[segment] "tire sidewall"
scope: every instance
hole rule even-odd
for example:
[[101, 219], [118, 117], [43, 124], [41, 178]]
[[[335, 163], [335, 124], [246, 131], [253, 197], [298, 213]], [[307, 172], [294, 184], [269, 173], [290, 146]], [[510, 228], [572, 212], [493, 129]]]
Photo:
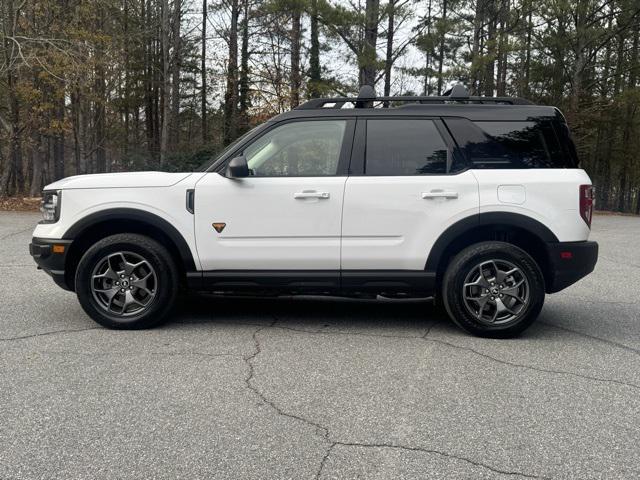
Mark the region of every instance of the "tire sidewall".
[[[523, 250], [513, 245], [502, 242], [483, 242], [470, 246], [455, 256], [449, 265], [443, 281], [443, 295], [445, 307], [450, 316], [457, 325], [474, 335], [495, 338], [507, 338], [517, 336], [534, 322], [540, 312], [544, 302], [545, 292], [544, 278], [537, 264], [530, 255]], [[489, 260], [505, 260], [518, 267], [526, 277], [529, 285], [529, 299], [524, 311], [516, 322], [500, 325], [487, 325], [478, 321], [466, 308], [463, 296], [463, 286], [466, 278], [470, 271], [480, 263]]]
[[[98, 242], [88, 249], [81, 259], [76, 272], [75, 283], [75, 289], [80, 303], [85, 312], [98, 323], [109, 328], [132, 329], [147, 328], [159, 324], [165, 318], [174, 302], [177, 289], [177, 272], [172, 260], [165, 248], [157, 242], [145, 236], [130, 234], [120, 234], [108, 237]], [[107, 312], [97, 304], [91, 289], [91, 278], [96, 264], [109, 254], [126, 251], [138, 254], [148, 261], [155, 271], [157, 280], [155, 296], [150, 306], [139, 314], [127, 317], [121, 317]]]

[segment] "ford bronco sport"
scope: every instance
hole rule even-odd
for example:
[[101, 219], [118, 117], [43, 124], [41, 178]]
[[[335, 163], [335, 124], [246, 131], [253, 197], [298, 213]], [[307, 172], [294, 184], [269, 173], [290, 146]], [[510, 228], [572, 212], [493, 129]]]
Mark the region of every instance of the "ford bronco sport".
[[312, 294], [367, 297], [434, 297], [460, 327], [475, 335], [504, 338], [519, 334], [537, 318], [546, 294], [560, 291], [594, 270], [599, 246], [589, 240], [594, 194], [588, 175], [578, 167], [578, 158], [565, 119], [558, 109], [516, 98], [470, 97], [460, 84], [443, 97], [376, 97], [371, 87], [364, 87], [357, 98], [314, 99], [251, 130], [197, 173], [113, 173], [68, 177], [47, 186], [43, 194], [43, 220], [36, 226], [30, 250], [38, 265], [63, 288], [75, 291], [84, 310], [99, 324], [113, 328], [141, 328], [155, 326], [167, 316], [180, 288], [230, 294]]

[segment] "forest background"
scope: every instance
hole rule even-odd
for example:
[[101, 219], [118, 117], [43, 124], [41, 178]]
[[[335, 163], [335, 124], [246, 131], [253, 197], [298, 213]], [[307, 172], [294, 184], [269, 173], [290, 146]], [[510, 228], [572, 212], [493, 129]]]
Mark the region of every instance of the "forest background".
[[314, 96], [354, 95], [362, 84], [374, 85], [379, 95], [437, 95], [461, 80], [474, 95], [521, 96], [540, 104], [558, 105], [569, 121], [583, 165], [595, 183], [598, 208], [640, 214], [640, 0], [378, 0], [24, 0], [0, 0], [0, 197], [38, 196], [43, 186], [67, 175], [113, 171], [156, 170], [176, 171], [194, 169], [253, 126]]

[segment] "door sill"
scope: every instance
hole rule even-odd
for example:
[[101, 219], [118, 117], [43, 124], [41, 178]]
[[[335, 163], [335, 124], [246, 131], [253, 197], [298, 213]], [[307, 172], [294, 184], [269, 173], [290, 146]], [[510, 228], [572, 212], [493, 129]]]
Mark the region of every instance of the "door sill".
[[245, 270], [211, 270], [211, 271], [187, 272], [187, 286], [193, 290], [214, 292], [269, 293], [311, 294], [330, 295], [357, 295], [361, 294], [378, 295], [390, 295], [403, 294], [426, 297], [434, 294], [436, 273], [416, 270]]

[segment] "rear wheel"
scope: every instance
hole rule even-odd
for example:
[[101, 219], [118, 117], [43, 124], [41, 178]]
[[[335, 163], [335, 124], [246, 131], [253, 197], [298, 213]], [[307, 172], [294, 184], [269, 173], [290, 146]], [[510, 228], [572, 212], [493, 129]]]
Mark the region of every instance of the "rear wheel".
[[178, 273], [172, 258], [166, 248], [151, 238], [136, 234], [119, 234], [105, 238], [89, 248], [80, 261], [76, 274], [76, 292], [81, 305], [87, 314], [97, 322], [107, 328], [128, 329], [149, 328], [162, 322], [170, 311], [175, 299], [178, 286]]
[[443, 281], [443, 303], [450, 317], [462, 328], [475, 335], [496, 338], [507, 338], [516, 336], [530, 326], [537, 317], [543, 305], [545, 292], [543, 275], [533, 258], [520, 248], [504, 242], [483, 242], [470, 246], [455, 256], [447, 268]]

